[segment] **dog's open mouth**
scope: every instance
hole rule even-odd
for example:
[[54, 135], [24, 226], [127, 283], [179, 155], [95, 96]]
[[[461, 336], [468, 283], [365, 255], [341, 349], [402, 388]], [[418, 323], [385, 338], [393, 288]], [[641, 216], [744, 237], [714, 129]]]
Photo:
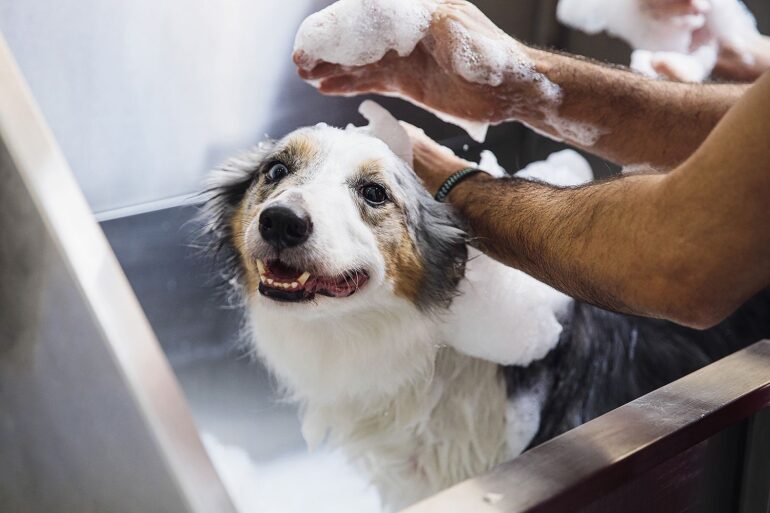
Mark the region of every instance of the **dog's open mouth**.
[[349, 297], [356, 292], [368, 281], [369, 277], [366, 272], [358, 270], [349, 271], [337, 276], [326, 276], [314, 275], [307, 271], [296, 269], [278, 260], [265, 261], [257, 260], [257, 264], [260, 276], [259, 292], [264, 296], [274, 300], [288, 302], [298, 302], [312, 300], [316, 294], [337, 298]]

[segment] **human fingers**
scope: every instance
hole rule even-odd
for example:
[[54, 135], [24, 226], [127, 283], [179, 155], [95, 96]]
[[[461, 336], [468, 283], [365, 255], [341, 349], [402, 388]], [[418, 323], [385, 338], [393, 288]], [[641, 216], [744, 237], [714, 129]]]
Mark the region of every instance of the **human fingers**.
[[457, 171], [474, 165], [458, 157], [448, 148], [441, 145], [430, 138], [424, 131], [405, 122], [401, 122], [412, 142], [414, 158], [413, 167], [414, 171], [422, 180], [426, 188], [431, 194], [435, 193], [447, 178]]
[[310, 68], [305, 68], [298, 66], [297, 70], [300, 77], [304, 80], [319, 80], [330, 77], [341, 75], [350, 72], [350, 69], [337, 64], [322, 62]]
[[679, 82], [689, 82], [688, 77], [677, 68], [667, 61], [658, 59], [654, 59], [651, 63], [653, 69], [659, 75], [669, 80]]
[[667, 19], [682, 16], [703, 14], [711, 10], [711, 5], [710, 0], [640, 0], [641, 6], [643, 10], [649, 13], [654, 17], [660, 19]]
[[318, 89], [321, 93], [329, 95], [355, 95], [371, 93], [386, 93], [391, 91], [387, 84], [378, 77], [372, 77], [353, 74], [347, 74], [324, 79], [318, 84]]

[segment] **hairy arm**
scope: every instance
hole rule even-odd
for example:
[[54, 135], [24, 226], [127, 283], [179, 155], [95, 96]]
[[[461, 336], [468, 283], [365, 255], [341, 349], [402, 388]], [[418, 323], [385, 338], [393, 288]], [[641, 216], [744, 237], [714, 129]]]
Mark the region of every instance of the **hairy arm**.
[[[664, 318], [701, 329], [719, 322], [770, 281], [770, 231], [768, 225], [770, 198], [770, 149], [764, 122], [770, 110], [770, 74], [766, 74], [717, 125], [700, 148], [684, 163], [668, 174], [634, 175], [575, 188], [559, 188], [517, 179], [496, 179], [480, 174], [460, 183], [449, 195], [449, 201], [458, 209], [482, 250], [500, 261], [520, 269], [577, 298], [617, 311]], [[415, 169], [433, 191], [451, 172], [467, 164], [426, 143], [412, 132], [417, 144]]]
[[[623, 69], [599, 65], [581, 58], [547, 52], [525, 46], [504, 33], [470, 3], [460, 0], [442, 0], [435, 13], [428, 33], [409, 56], [401, 57], [392, 52], [373, 64], [355, 67], [308, 61], [300, 48], [293, 56], [303, 78], [316, 81], [321, 92], [342, 95], [376, 93], [402, 96], [415, 102], [463, 119], [496, 123], [515, 120], [620, 164], [644, 164], [669, 170], [684, 161], [700, 144], [721, 118], [746, 90], [747, 86], [686, 84], [651, 80]], [[474, 64], [472, 77], [458, 62], [458, 54]], [[492, 86], [483, 76], [501, 76], [500, 82]], [[465, 33], [465, 39], [458, 39], [457, 33]]]
[[[537, 69], [562, 89], [562, 97], [554, 127], [536, 113], [518, 112], [517, 119], [555, 137], [563, 139], [573, 145], [622, 165], [645, 164], [655, 168], [669, 169], [679, 164], [692, 154], [719, 121], [749, 87], [745, 85], [721, 84], [694, 84], [652, 80], [623, 69], [608, 67], [574, 57], [530, 49]], [[598, 139], [590, 145], [580, 138], [580, 125], [597, 130]], [[570, 122], [575, 123], [578, 137], [570, 136]], [[559, 119], [565, 124], [567, 130], [558, 131]]]

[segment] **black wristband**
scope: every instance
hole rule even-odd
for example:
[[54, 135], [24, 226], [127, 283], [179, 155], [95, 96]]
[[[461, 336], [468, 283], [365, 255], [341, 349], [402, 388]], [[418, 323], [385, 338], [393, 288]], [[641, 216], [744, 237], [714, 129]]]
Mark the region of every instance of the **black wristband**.
[[453, 188], [464, 179], [477, 173], [483, 172], [482, 170], [474, 168], [467, 168], [452, 174], [452, 175], [447, 178], [437, 191], [434, 197], [438, 202], [444, 202], [447, 197]]

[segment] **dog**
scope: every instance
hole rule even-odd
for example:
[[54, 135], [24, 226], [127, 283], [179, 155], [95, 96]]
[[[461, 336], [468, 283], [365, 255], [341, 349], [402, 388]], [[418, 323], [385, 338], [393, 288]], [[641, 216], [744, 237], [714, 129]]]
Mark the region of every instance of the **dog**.
[[253, 348], [278, 380], [283, 395], [300, 404], [303, 434], [311, 448], [323, 442], [341, 447], [352, 462], [365, 470], [389, 510], [399, 509], [482, 472], [526, 450], [770, 334], [770, 295], [762, 293], [714, 330], [696, 331], [662, 321], [615, 314], [572, 299], [469, 248], [469, 238], [451, 207], [431, 198], [411, 169], [411, 160], [364, 128], [337, 129], [322, 124], [297, 130], [277, 141], [266, 141], [215, 170], [205, 206], [208, 229], [222, 257], [219, 265], [246, 312]]

